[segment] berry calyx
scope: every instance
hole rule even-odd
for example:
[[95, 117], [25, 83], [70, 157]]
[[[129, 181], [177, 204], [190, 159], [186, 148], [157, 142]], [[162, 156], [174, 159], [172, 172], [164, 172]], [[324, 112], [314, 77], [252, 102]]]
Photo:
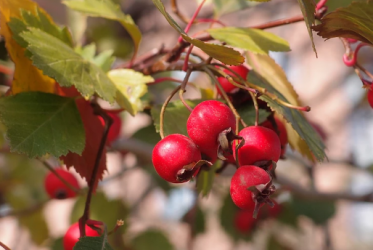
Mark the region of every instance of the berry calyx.
[[272, 184], [271, 178], [267, 172], [261, 168], [253, 165], [243, 166], [239, 167], [233, 176], [231, 180], [230, 192], [232, 200], [239, 208], [244, 209], [252, 209], [254, 219], [256, 215], [263, 203], [269, 203], [272, 207], [273, 203], [268, 197], [276, 190]]
[[281, 120], [276, 117], [274, 117], [273, 120], [269, 120], [269, 119], [262, 123], [261, 126], [268, 128], [274, 131], [279, 137], [281, 145], [281, 156], [284, 155], [284, 154], [286, 150], [286, 146], [288, 142], [287, 133], [286, 128], [284, 124]]
[[[230, 93], [237, 89], [237, 87], [232, 84], [224, 77], [218, 77], [217, 79], [226, 93]], [[246, 79], [248, 72], [249, 74], [249, 69], [244, 66], [240, 65], [241, 66], [230, 66], [229, 68], [237, 73], [244, 79]], [[224, 69], [223, 72], [227, 74], [233, 76], [231, 77], [235, 77], [237, 76], [230, 71], [226, 69]], [[221, 95], [220, 89], [218, 87], [217, 90], [220, 95]]]
[[[76, 196], [76, 193], [72, 190], [59, 179], [53, 172], [49, 172], [46, 176], [44, 182], [44, 187], [50, 198], [55, 199], [62, 199], [71, 198]], [[73, 174], [61, 168], [58, 168], [54, 170], [67, 182], [72, 186], [78, 189], [80, 188], [77, 180]]]
[[[70, 226], [70, 227], [65, 234], [63, 238], [63, 242], [64, 250], [73, 250], [73, 249], [75, 245], [79, 240], [80, 236], [79, 223], [77, 222]], [[90, 237], [94, 237], [99, 236], [101, 235], [96, 231], [86, 225], [85, 224], [85, 228], [86, 236]]]
[[272, 130], [261, 126], [250, 126], [245, 128], [240, 131], [239, 136], [244, 137], [244, 143], [238, 150], [238, 155], [236, 155], [236, 147], [238, 144], [237, 140], [233, 143], [232, 148], [235, 159], [238, 157], [238, 161], [240, 166], [245, 165], [251, 165], [257, 162], [264, 161], [273, 161], [277, 162], [279, 160], [281, 153], [281, 145], [280, 140], [276, 133]]
[[[121, 130], [122, 125], [122, 121], [120, 117], [119, 117], [117, 113], [107, 112], [107, 113], [113, 120], [113, 122], [109, 130], [107, 138], [106, 144], [109, 145], [119, 137]], [[103, 126], [105, 126], [105, 122], [103, 118], [100, 115], [99, 118]]]
[[368, 101], [370, 106], [373, 108], [373, 89], [372, 87], [368, 90], [367, 97]]
[[176, 183], [180, 183], [184, 182], [189, 181], [191, 177], [196, 175], [199, 169], [198, 164], [201, 160], [201, 153], [196, 144], [189, 138], [183, 135], [179, 134], [172, 134], [167, 136], [157, 143], [153, 150], [152, 155], [152, 161], [156, 171], [162, 178], [169, 182]]
[[240, 210], [236, 212], [234, 219], [234, 225], [237, 230], [242, 233], [248, 233], [254, 226], [256, 222], [252, 215], [253, 215], [253, 209], [248, 209], [250, 210]]
[[200, 149], [202, 153], [209, 157], [208, 161], [214, 162], [217, 158], [219, 146], [223, 151], [227, 151], [231, 153], [231, 141], [234, 137], [233, 132], [236, 128], [235, 116], [229, 107], [223, 103], [215, 100], [203, 101], [195, 107], [188, 118], [187, 125], [187, 131], [189, 136]]

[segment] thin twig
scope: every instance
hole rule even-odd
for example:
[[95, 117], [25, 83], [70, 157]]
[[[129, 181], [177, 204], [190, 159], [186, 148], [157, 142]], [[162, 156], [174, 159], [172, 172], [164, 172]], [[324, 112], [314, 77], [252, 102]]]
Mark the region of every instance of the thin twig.
[[185, 77], [180, 87], [179, 93], [179, 97], [185, 107], [191, 112], [194, 110], [186, 103], [186, 102], [183, 97], [183, 93], [187, 92], [186, 91], [185, 89], [188, 82], [190, 76], [192, 72], [192, 68], [188, 69]]
[[177, 15], [183, 22], [187, 24], [189, 23], [189, 19], [182, 14], [179, 10], [178, 7], [177, 0], [171, 0], [171, 6], [173, 13]]
[[[190, 20], [189, 21], [185, 29], [184, 30], [185, 33], [188, 33], [197, 16], [200, 11], [206, 0], [203, 0], [200, 4]], [[182, 42], [183, 39], [181, 35], [178, 40], [179, 43]]]
[[179, 87], [175, 88], [166, 100], [162, 106], [160, 114], [160, 135], [162, 139], [165, 137], [164, 134], [164, 116], [165, 110], [168, 104], [173, 97], [181, 88], [181, 86], [177, 86]]
[[355, 66], [364, 73], [373, 81], [373, 74], [371, 73], [365, 68], [358, 63], [356, 63]]
[[86, 235], [85, 232], [85, 228], [86, 222], [89, 218], [90, 211], [90, 207], [93, 191], [94, 189], [98, 171], [100, 164], [102, 155], [105, 145], [109, 130], [113, 122], [113, 119], [103, 110], [101, 108], [96, 102], [92, 102], [91, 104], [93, 108], [94, 114], [95, 114], [103, 118], [105, 122], [104, 132], [102, 136], [98, 151], [96, 157], [95, 162], [92, 173], [91, 178], [89, 181], [88, 186], [89, 188], [87, 196], [83, 215], [82, 216], [79, 220], [80, 237], [84, 237]]
[[0, 246], [5, 250], [11, 250], [9, 247], [0, 241]]

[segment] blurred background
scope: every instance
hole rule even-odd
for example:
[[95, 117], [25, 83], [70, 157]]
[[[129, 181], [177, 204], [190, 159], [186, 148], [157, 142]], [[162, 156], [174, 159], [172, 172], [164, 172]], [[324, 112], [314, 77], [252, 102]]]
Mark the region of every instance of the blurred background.
[[[366, 93], [359, 78], [352, 69], [345, 66], [342, 60], [345, 48], [339, 39], [324, 40], [314, 34], [318, 59], [313, 52], [305, 24], [301, 22], [268, 30], [287, 40], [292, 48], [290, 53], [270, 53], [276, 62], [282, 66], [304, 105], [312, 106], [312, 111], [306, 114], [308, 120], [321, 129], [327, 149], [328, 161], [314, 165], [288, 147], [285, 160], [280, 160], [277, 170], [285, 179], [284, 187], [276, 198], [280, 208], [275, 215], [268, 213], [247, 230], [237, 227], [237, 220], [245, 220], [231, 201], [229, 194], [229, 183], [235, 167], [229, 167], [221, 174], [216, 176], [211, 193], [206, 197], [198, 196], [195, 191], [195, 182], [171, 186], [157, 176], [150, 161], [151, 149], [160, 138], [155, 132], [149, 112], [142, 112], [134, 117], [124, 113], [120, 114], [122, 120], [121, 137], [116, 145], [139, 147], [142, 156], [138, 157], [130, 152], [109, 152], [107, 163], [108, 169], [92, 202], [92, 219], [103, 220], [110, 229], [114, 228], [117, 219], [123, 219], [126, 224], [109, 238], [114, 249], [181, 249], [210, 250], [249, 249], [262, 250], [300, 249], [305, 250], [326, 249], [330, 250], [373, 249], [373, 203], [358, 201], [362, 195], [373, 193], [373, 112], [366, 99]], [[40, 162], [1, 150], [0, 159], [0, 240], [14, 250], [61, 249], [61, 239], [69, 226], [81, 216], [85, 197], [62, 200], [48, 200], [44, 190], [43, 183], [47, 170]], [[132, 43], [125, 31], [118, 23], [98, 18], [88, 18], [88, 28], [84, 24], [84, 17], [68, 9], [58, 0], [37, 0], [39, 4], [61, 25], [67, 25], [76, 37], [80, 37], [85, 44], [95, 42], [99, 51], [113, 49], [119, 65], [130, 58], [132, 51]], [[295, 16], [301, 13], [296, 0], [274, 0], [267, 3], [257, 4], [242, 0], [210, 0], [198, 15], [203, 18], [210, 18], [215, 15], [228, 26], [248, 27], [273, 20]], [[124, 12], [131, 15], [143, 34], [139, 55], [159, 47], [173, 48], [179, 35], [169, 25], [150, 0], [118, 0]], [[161, 105], [174, 86], [171, 82], [149, 87], [152, 103]], [[373, 50], [369, 47], [362, 47], [358, 61], [372, 72], [373, 68]], [[192, 16], [197, 6], [196, 1], [178, 1], [180, 10], [187, 16]], [[212, 84], [205, 75], [193, 74], [190, 81], [208, 88]], [[338, 7], [346, 6], [352, 1], [338, 0], [328, 0], [329, 12]], [[11, 66], [2, 40], [0, 46], [0, 62]], [[191, 99], [201, 98], [199, 91], [190, 87], [185, 95]], [[208, 28], [208, 24], [198, 24], [193, 27], [189, 34]], [[164, 0], [164, 4], [174, 18], [184, 27], [181, 21], [171, 13], [169, 1]], [[183, 73], [166, 73], [175, 78], [183, 79]], [[321, 200], [315, 198], [314, 193], [328, 194]], [[3, 84], [10, 79], [0, 73], [0, 80]], [[292, 196], [291, 188], [298, 188], [298, 196]], [[48, 160], [56, 168], [60, 163], [53, 159]], [[82, 187], [86, 182], [79, 178]]]

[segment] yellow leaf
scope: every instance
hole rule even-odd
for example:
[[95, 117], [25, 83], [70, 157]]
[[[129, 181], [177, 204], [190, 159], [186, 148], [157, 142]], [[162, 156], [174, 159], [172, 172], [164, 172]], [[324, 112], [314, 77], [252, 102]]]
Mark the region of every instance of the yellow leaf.
[[[6, 43], [6, 47], [9, 54], [15, 65], [15, 69], [14, 74], [11, 92], [15, 94], [28, 91], [39, 91], [53, 93], [55, 88], [54, 89], [55, 82], [54, 80], [42, 74], [42, 71], [33, 66], [31, 60], [25, 56], [25, 49], [20, 46], [13, 38], [13, 35], [7, 24], [12, 18], [17, 18], [22, 19], [21, 12], [21, 8], [36, 15], [37, 4], [28, 0], [0, 0], [0, 33], [4, 38]], [[50, 16], [43, 10], [39, 9], [41, 11], [51, 20]]]

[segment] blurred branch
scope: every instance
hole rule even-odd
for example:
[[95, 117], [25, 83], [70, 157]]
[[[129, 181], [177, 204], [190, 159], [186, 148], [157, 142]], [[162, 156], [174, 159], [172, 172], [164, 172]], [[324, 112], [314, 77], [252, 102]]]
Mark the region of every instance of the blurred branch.
[[3, 249], [8, 250], [12, 250], [10, 248], [0, 241], [0, 245]]
[[177, 0], [171, 0], [171, 7], [174, 14], [178, 16], [180, 20], [184, 22], [186, 24], [190, 23], [189, 22], [189, 19], [180, 12], [178, 7]]

